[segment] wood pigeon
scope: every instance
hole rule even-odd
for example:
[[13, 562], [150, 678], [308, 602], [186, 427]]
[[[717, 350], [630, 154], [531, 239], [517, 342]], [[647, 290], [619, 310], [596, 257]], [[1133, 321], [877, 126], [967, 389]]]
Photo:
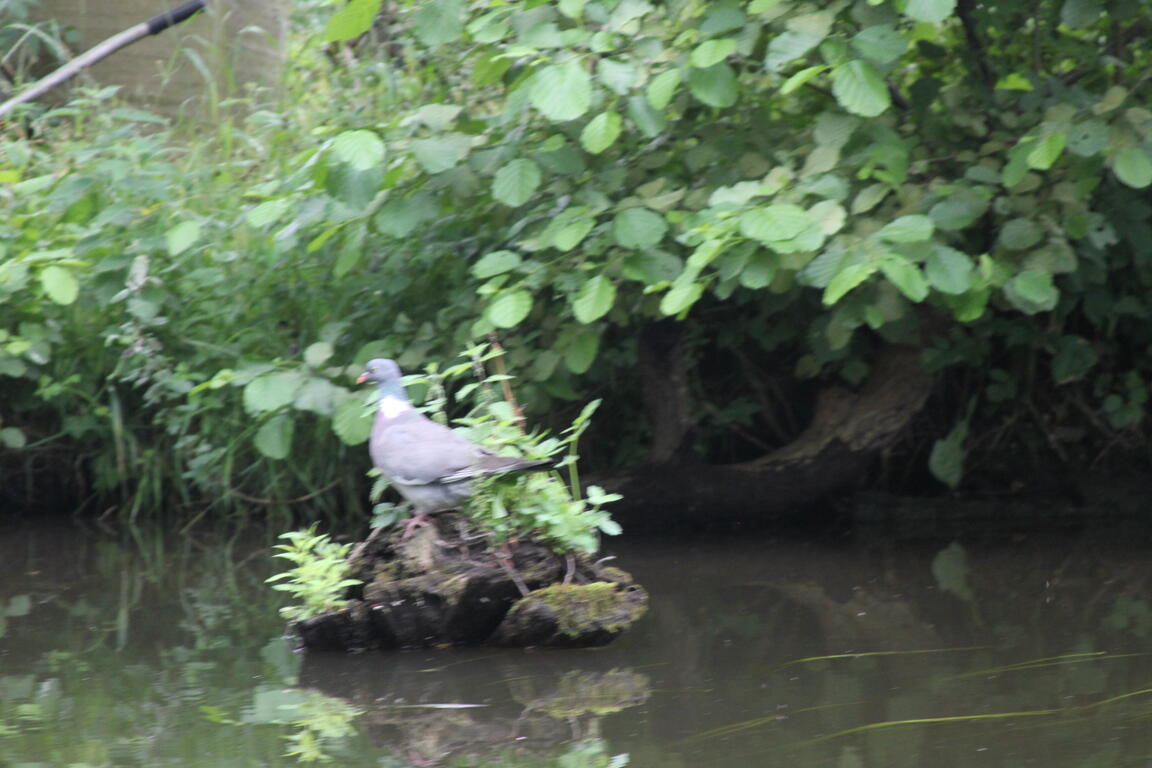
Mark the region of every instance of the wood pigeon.
[[551, 466], [551, 461], [494, 455], [452, 430], [428, 418], [413, 407], [406, 394], [397, 362], [389, 359], [373, 359], [367, 363], [365, 372], [357, 379], [357, 383], [372, 382], [378, 385], [379, 400], [369, 443], [369, 451], [374, 464], [382, 474], [414, 507], [414, 517], [407, 522], [404, 535], [405, 539], [415, 526], [429, 524], [431, 514], [458, 508], [471, 496], [473, 478]]

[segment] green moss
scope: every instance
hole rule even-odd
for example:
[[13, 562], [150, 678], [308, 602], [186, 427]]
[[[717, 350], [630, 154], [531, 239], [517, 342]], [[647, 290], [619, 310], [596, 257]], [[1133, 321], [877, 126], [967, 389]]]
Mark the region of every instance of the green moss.
[[[527, 599], [545, 605], [555, 614], [559, 631], [570, 637], [575, 637], [587, 631], [594, 625], [613, 632], [622, 630], [635, 620], [634, 611], [627, 598], [625, 593], [618, 591], [616, 584], [608, 582], [595, 582], [586, 585], [564, 584], [553, 585], [534, 591]], [[620, 616], [623, 620], [614, 622], [605, 620], [611, 616]]]
[[632, 575], [623, 569], [609, 565], [604, 565], [597, 568], [597, 573], [600, 578], [606, 581], [626, 585], [634, 582]]

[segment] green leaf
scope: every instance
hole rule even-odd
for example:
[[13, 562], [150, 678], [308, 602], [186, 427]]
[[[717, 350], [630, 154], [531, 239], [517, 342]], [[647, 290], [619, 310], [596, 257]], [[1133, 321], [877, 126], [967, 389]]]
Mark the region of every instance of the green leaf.
[[424, 105], [416, 111], [416, 118], [434, 131], [442, 131], [448, 128], [462, 112], [463, 108], [457, 105], [432, 103]]
[[461, 134], [446, 134], [436, 138], [411, 140], [410, 145], [413, 155], [428, 174], [438, 174], [456, 167], [463, 158], [467, 156], [469, 149], [468, 139]]
[[23, 431], [15, 427], [5, 427], [0, 429], [0, 444], [9, 449], [19, 449], [24, 447], [27, 443], [27, 439]]
[[[324, 180], [326, 191], [333, 197], [354, 209], [362, 210], [373, 200], [378, 192], [383, 174], [383, 167], [375, 167], [364, 170], [357, 170], [346, 164], [336, 162], [329, 170]], [[291, 232], [296, 228], [291, 225], [286, 231]]]
[[422, 193], [409, 197], [389, 200], [373, 218], [373, 224], [380, 233], [402, 239], [410, 234], [423, 222], [434, 217], [437, 213], [437, 204], [430, 198]]
[[489, 306], [486, 312], [487, 319], [498, 328], [511, 328], [519, 324], [529, 313], [532, 307], [533, 301], [532, 295], [526, 290], [521, 289], [502, 294]]
[[836, 303], [847, 293], [867, 280], [877, 269], [876, 265], [871, 263], [854, 263], [848, 265], [841, 270], [832, 278], [824, 292], [822, 299], [823, 304], [830, 306]]
[[1139, 147], [1128, 147], [1121, 150], [1113, 156], [1111, 163], [1113, 172], [1120, 181], [1131, 188], [1142, 189], [1152, 184], [1152, 163], [1147, 152]]
[[903, 12], [909, 17], [917, 21], [936, 23], [941, 22], [953, 14], [957, 0], [908, 0]]
[[630, 92], [641, 80], [642, 75], [639, 68], [632, 62], [628, 60], [617, 60], [609, 58], [603, 58], [598, 61], [595, 72], [597, 81], [612, 91], [620, 95], [624, 95]]
[[1043, 236], [1043, 231], [1037, 223], [1029, 219], [1021, 218], [1014, 218], [1005, 223], [1001, 229], [998, 239], [998, 244], [1005, 249], [1018, 251], [1028, 249], [1040, 242]]
[[1033, 86], [1030, 80], [1018, 73], [1013, 72], [999, 78], [995, 84], [994, 89], [999, 90], [1032, 91]]
[[458, 40], [462, 37], [464, 30], [464, 23], [467, 16], [467, 8], [464, 0], [422, 0], [413, 16], [412, 24], [413, 32], [423, 45], [432, 47]]
[[1129, 94], [1128, 89], [1120, 85], [1113, 85], [1108, 88], [1099, 102], [1092, 107], [1093, 113], [1097, 115], [1104, 114], [1117, 108], [1123, 104]]
[[908, 42], [904, 35], [888, 23], [864, 28], [852, 38], [851, 44], [864, 57], [880, 63], [888, 63], [894, 61], [904, 54], [908, 47]]
[[249, 225], [255, 228], [261, 228], [277, 221], [281, 218], [291, 209], [292, 201], [287, 198], [279, 198], [263, 202], [255, 206], [247, 213], [246, 218]]
[[582, 16], [585, 3], [585, 0], [559, 0], [557, 7], [561, 14], [573, 20], [579, 20]]
[[1107, 146], [1109, 129], [1106, 123], [1097, 119], [1089, 119], [1073, 125], [1067, 131], [1068, 151], [1082, 157], [1090, 157], [1099, 153]]
[[765, 57], [765, 69], [770, 72], [777, 72], [789, 63], [803, 56], [809, 51], [818, 45], [824, 39], [824, 35], [807, 32], [791, 30], [787, 30], [774, 36], [769, 44]]
[[989, 206], [989, 199], [983, 192], [970, 188], [965, 187], [957, 190], [948, 197], [934, 204], [928, 213], [937, 229], [948, 231], [960, 230], [970, 225], [982, 216]]
[[39, 277], [43, 290], [52, 301], [61, 305], [69, 305], [76, 301], [79, 291], [79, 284], [76, 278], [70, 270], [58, 265], [50, 265], [40, 272]]
[[285, 458], [290, 454], [294, 428], [293, 420], [285, 414], [278, 414], [261, 425], [254, 437], [254, 443], [257, 449], [265, 456], [272, 459], [281, 460]]
[[1028, 314], [1034, 314], [1054, 309], [1059, 299], [1059, 290], [1055, 287], [1051, 274], [1039, 270], [1029, 269], [1021, 272], [1010, 280], [1005, 287], [1005, 295], [1016, 308]]
[[921, 302], [926, 298], [929, 292], [929, 285], [919, 267], [904, 257], [894, 253], [886, 253], [881, 259], [879, 265], [881, 270], [887, 279], [895, 285], [905, 297], [914, 302]]
[[552, 121], [561, 122], [572, 120], [586, 113], [591, 105], [592, 87], [591, 79], [583, 67], [575, 62], [546, 66], [534, 75], [528, 98], [532, 105]]
[[803, 69], [797, 72], [788, 78], [780, 88], [780, 94], [786, 95], [798, 89], [808, 82], [828, 69], [828, 65], [815, 65]]
[[244, 408], [249, 415], [278, 410], [291, 404], [304, 381], [300, 373], [293, 371], [286, 371], [267, 374], [254, 379], [245, 386], [243, 393]]
[[654, 249], [643, 251], [636, 251], [629, 254], [622, 264], [622, 276], [629, 280], [633, 280], [650, 285], [660, 283], [670, 283], [683, 271], [684, 265], [683, 261], [676, 256], [663, 250]]
[[891, 100], [887, 85], [871, 63], [863, 60], [852, 60], [834, 68], [832, 75], [833, 81], [833, 94], [840, 105], [850, 112], [867, 117], [875, 117], [884, 112], [891, 104]]
[[607, 111], [598, 115], [586, 124], [581, 133], [580, 140], [582, 145], [586, 151], [592, 154], [599, 154], [612, 145], [620, 135], [622, 130], [622, 119], [615, 111]]
[[861, 123], [859, 117], [837, 114], [833, 112], [826, 112], [816, 118], [816, 126], [812, 130], [812, 138], [816, 140], [817, 145], [833, 147], [839, 150], [852, 136]]
[[1061, 23], [1072, 29], [1081, 29], [1089, 26], [1099, 19], [1101, 14], [1105, 12], [1100, 0], [1065, 0], [1061, 9]]
[[932, 287], [943, 293], [955, 295], [965, 293], [973, 286], [975, 279], [975, 269], [971, 260], [966, 254], [947, 246], [934, 244], [932, 251], [928, 254], [925, 264], [925, 274]]
[[603, 316], [612, 308], [616, 297], [616, 288], [612, 281], [603, 275], [598, 275], [591, 278], [584, 283], [576, 294], [572, 302], [574, 314], [578, 321], [585, 324], [591, 323]]
[[328, 21], [323, 32], [323, 39], [325, 43], [329, 43], [353, 39], [363, 34], [369, 30], [380, 8], [382, 0], [351, 0], [339, 8]]
[[1062, 154], [1068, 137], [1064, 131], [1054, 131], [1040, 139], [1027, 157], [1027, 163], [1031, 168], [1039, 170], [1048, 170]]
[[697, 281], [692, 273], [686, 272], [674, 281], [671, 288], [662, 298], [660, 305], [660, 310], [664, 315], [671, 316], [678, 315], [691, 307], [702, 295], [705, 285]]
[[729, 107], [736, 103], [738, 92], [738, 85], [735, 73], [730, 66], [725, 63], [721, 63], [705, 69], [694, 68], [689, 71], [688, 80], [689, 90], [696, 99], [709, 106], [720, 108]]
[[595, 219], [586, 206], [574, 206], [563, 211], [552, 220], [538, 238], [542, 244], [551, 246], [561, 251], [568, 251], [578, 245], [589, 233], [595, 225]]
[[342, 402], [336, 407], [332, 422], [332, 430], [344, 444], [352, 446], [361, 444], [367, 441], [371, 432], [373, 421], [373, 413], [364, 407], [358, 398], [352, 398]]
[[335, 137], [332, 144], [332, 151], [335, 158], [356, 170], [366, 170], [381, 165], [385, 156], [385, 146], [383, 142], [372, 130], [353, 130], [343, 132]]
[[598, 353], [599, 341], [600, 336], [599, 332], [593, 329], [587, 329], [576, 336], [565, 351], [564, 360], [566, 367], [573, 373], [578, 375], [585, 373], [594, 361]]
[[1016, 187], [1028, 173], [1027, 157], [1029, 153], [1027, 145], [1019, 144], [1008, 153], [1008, 161], [1001, 170], [1001, 181], [1004, 186], [1010, 189]]
[[531, 160], [520, 158], [511, 161], [503, 166], [496, 172], [492, 186], [492, 194], [495, 199], [511, 207], [518, 207], [529, 201], [541, 182], [541, 172], [538, 166]]
[[924, 241], [930, 239], [935, 228], [932, 221], [927, 215], [915, 214], [900, 217], [890, 222], [877, 232], [877, 237], [888, 242], [903, 243]]
[[964, 446], [968, 431], [968, 421], [961, 421], [949, 433], [946, 437], [935, 442], [929, 457], [929, 468], [933, 476], [953, 489], [958, 486], [963, 476], [963, 467], [965, 455]]
[[319, 341], [308, 346], [304, 351], [304, 359], [307, 365], [313, 368], [317, 368], [321, 366], [331, 358], [334, 353], [334, 346], [329, 342], [323, 341]]
[[784, 241], [797, 237], [813, 223], [801, 207], [791, 204], [775, 204], [762, 208], [757, 208], [744, 212], [739, 219], [740, 232], [748, 237], [764, 242]]
[[655, 246], [663, 237], [667, 230], [668, 225], [662, 216], [646, 209], [640, 208], [632, 208], [619, 213], [614, 217], [613, 226], [614, 238], [619, 245], [626, 248], [647, 248]]
[[738, 280], [741, 285], [752, 290], [758, 290], [770, 285], [779, 266], [779, 257], [774, 253], [768, 250], [758, 249], [747, 257], [747, 261], [738, 274]]
[[1053, 380], [1058, 385], [1083, 380], [1088, 373], [1099, 361], [1099, 356], [1090, 341], [1078, 336], [1064, 336], [1058, 339], [1056, 352], [1053, 358], [1051, 370]]
[[648, 87], [646, 93], [647, 102], [654, 110], [663, 110], [668, 106], [682, 78], [679, 70], [667, 70], [653, 78]]
[[628, 115], [639, 131], [646, 137], [653, 138], [659, 135], [667, 125], [667, 120], [663, 114], [650, 106], [646, 98], [639, 95], [634, 95], [628, 98]]
[[851, 210], [853, 214], [858, 214], [866, 212], [876, 207], [892, 190], [887, 184], [872, 184], [864, 188], [857, 194], [852, 203]]
[[732, 39], [716, 39], [703, 42], [692, 51], [689, 59], [692, 66], [701, 69], [706, 69], [723, 61], [737, 50], [737, 42]]
[[487, 253], [470, 268], [473, 276], [479, 279], [486, 279], [512, 270], [519, 267], [522, 261], [518, 253], [506, 250], [501, 250]]
[[197, 221], [188, 220], [180, 223], [169, 229], [165, 234], [166, 247], [170, 256], [178, 256], [194, 244], [201, 236], [201, 225]]
[[343, 388], [336, 386], [326, 379], [317, 377], [313, 377], [306, 380], [295, 396], [292, 405], [294, 409], [312, 412], [322, 416], [331, 417], [338, 402], [341, 402], [346, 392]]
[[947, 303], [951, 310], [955, 319], [964, 323], [971, 322], [982, 317], [987, 307], [991, 292], [988, 287], [975, 289], [963, 294], [947, 297]]

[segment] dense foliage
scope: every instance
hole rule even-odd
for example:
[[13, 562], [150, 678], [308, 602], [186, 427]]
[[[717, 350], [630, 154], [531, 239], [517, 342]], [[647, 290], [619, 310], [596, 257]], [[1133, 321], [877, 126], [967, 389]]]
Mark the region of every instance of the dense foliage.
[[1152, 183], [1152, 111], [1146, 108], [1150, 3], [1077, 0], [991, 6], [945, 0], [830, 2], [489, 2], [352, 0], [328, 16], [324, 36], [345, 54], [326, 57], [317, 36], [303, 41], [291, 72], [291, 106], [254, 108], [244, 120], [220, 113], [214, 135], [170, 131], [99, 92], [34, 117], [31, 139], [9, 125], [0, 166], [0, 372], [7, 395], [0, 411], [5, 471], [49, 466], [101, 494], [128, 493], [133, 511], [170, 502], [275, 503], [304, 498], [334, 507], [363, 504], [359, 477], [367, 422], [347, 375], [370, 356], [394, 356], [408, 369], [442, 358], [493, 329], [502, 336], [529, 412], [570, 418], [590, 396], [606, 396], [613, 429], [601, 462], [634, 457], [645, 440], [635, 370], [639, 329], [662, 319], [682, 321], [697, 368], [694, 394], [707, 418], [697, 447], [711, 458], [732, 458], [730, 433], [755, 448], [787, 441], [781, 414], [812, 379], [863, 380], [879, 344], [923, 343], [926, 365], [948, 372], [937, 403], [935, 472], [955, 484], [964, 452], [1029, 451], [1072, 459], [1083, 446], [1138, 445], [1151, 373], [1147, 189]]

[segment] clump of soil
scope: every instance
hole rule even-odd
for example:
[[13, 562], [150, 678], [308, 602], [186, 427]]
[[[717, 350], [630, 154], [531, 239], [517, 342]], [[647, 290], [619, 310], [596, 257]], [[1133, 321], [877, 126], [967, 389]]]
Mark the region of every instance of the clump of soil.
[[378, 537], [353, 550], [349, 576], [364, 581], [343, 609], [296, 622], [293, 627], [307, 648], [344, 651], [468, 645], [583, 647], [606, 645], [646, 612], [647, 593], [627, 572], [580, 554], [562, 555], [535, 541], [523, 540], [493, 549], [488, 538], [474, 535], [460, 515], [443, 514], [405, 539], [400, 530]]

